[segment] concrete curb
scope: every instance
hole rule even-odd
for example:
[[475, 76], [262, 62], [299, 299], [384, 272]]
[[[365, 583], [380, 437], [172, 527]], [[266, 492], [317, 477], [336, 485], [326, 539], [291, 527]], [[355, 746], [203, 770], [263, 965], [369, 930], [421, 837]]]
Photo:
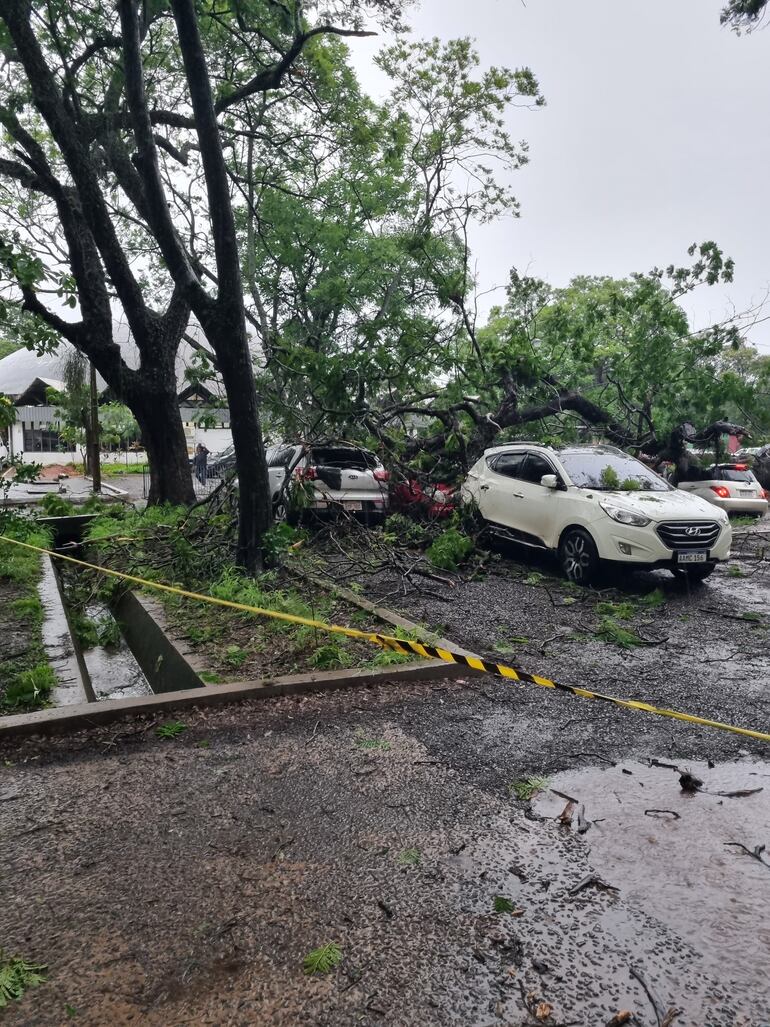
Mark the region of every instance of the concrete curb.
[[206, 706], [308, 692], [330, 691], [357, 686], [450, 678], [469, 673], [467, 667], [431, 660], [395, 668], [319, 672], [312, 674], [288, 676], [260, 682], [247, 682], [219, 685], [212, 685], [138, 698], [107, 700], [97, 703], [85, 703], [0, 718], [0, 741], [25, 735], [72, 732], [142, 714], [152, 714], [191, 707]]

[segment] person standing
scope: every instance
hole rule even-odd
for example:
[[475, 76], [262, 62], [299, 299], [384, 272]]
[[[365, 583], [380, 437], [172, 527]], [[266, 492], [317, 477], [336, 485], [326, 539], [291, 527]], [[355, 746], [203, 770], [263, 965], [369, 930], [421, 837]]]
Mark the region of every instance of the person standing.
[[193, 467], [195, 476], [201, 484], [205, 486], [207, 481], [207, 458], [209, 454], [209, 450], [202, 444], [198, 443], [196, 447], [195, 454], [193, 460]]

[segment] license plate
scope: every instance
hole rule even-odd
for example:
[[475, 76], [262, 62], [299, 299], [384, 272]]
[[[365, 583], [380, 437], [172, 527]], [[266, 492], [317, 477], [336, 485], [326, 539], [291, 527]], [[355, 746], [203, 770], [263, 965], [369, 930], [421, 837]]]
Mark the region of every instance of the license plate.
[[707, 562], [709, 552], [703, 551], [697, 552], [677, 552], [676, 557], [677, 564], [688, 564], [703, 563]]
[[739, 495], [742, 497], [753, 497], [755, 493], [753, 490], [739, 490]]
[[362, 502], [358, 501], [344, 501], [343, 506], [344, 504], [345, 509], [355, 512], [362, 511], [363, 507]]

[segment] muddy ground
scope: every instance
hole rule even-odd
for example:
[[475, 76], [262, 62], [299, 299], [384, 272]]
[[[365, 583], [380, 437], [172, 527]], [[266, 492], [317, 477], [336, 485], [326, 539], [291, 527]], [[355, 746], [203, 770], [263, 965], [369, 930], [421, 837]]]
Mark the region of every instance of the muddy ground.
[[[641, 1027], [764, 1027], [770, 1023], [766, 968], [770, 946], [765, 914], [770, 893], [770, 868], [749, 853], [770, 841], [770, 763], [765, 745], [732, 735], [483, 676], [458, 681], [391, 686], [184, 713], [187, 729], [171, 741], [155, 736], [156, 721], [132, 722], [65, 738], [6, 743], [0, 755], [0, 901], [3, 947], [49, 966], [48, 981], [3, 1015], [7, 1024], [294, 1025], [604, 1025], [625, 1009]], [[416, 592], [389, 601], [464, 645], [564, 680], [768, 731], [768, 568], [757, 536], [734, 566], [693, 593], [659, 574], [624, 582], [624, 594], [580, 595], [547, 578], [548, 565], [501, 561], [486, 578], [455, 586], [450, 603]], [[327, 975], [305, 976], [302, 958], [329, 941], [339, 944], [343, 961]], [[628, 648], [594, 636], [608, 616], [651, 644]], [[550, 776], [530, 802], [511, 792], [533, 774]], [[703, 779], [704, 791], [683, 795], [674, 765]], [[618, 605], [658, 589], [665, 602], [620, 611]], [[568, 795], [577, 799], [570, 826], [558, 822]], [[378, 576], [366, 588], [390, 593], [399, 583]], [[599, 602], [614, 602], [613, 614], [599, 612]]]

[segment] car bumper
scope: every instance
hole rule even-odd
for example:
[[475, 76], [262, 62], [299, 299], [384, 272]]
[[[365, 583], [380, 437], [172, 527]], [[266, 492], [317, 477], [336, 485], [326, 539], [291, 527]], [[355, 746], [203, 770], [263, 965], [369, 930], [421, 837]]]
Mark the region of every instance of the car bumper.
[[[597, 540], [597, 548], [602, 559], [614, 562], [652, 566], [676, 566], [675, 551], [667, 547], [659, 538], [652, 527], [642, 528], [616, 524], [612, 530]], [[732, 535], [729, 525], [725, 525], [708, 551], [708, 561], [724, 561], [729, 558]]]
[[723, 499], [716, 496], [713, 500], [709, 500], [712, 504], [729, 513], [739, 513], [763, 515], [768, 512], [768, 501], [760, 498], [733, 498]]
[[361, 490], [352, 490], [344, 491], [330, 490], [325, 492], [316, 491], [310, 504], [310, 508], [319, 511], [343, 508], [351, 512], [383, 512], [389, 508], [389, 497], [387, 491], [377, 492]]

